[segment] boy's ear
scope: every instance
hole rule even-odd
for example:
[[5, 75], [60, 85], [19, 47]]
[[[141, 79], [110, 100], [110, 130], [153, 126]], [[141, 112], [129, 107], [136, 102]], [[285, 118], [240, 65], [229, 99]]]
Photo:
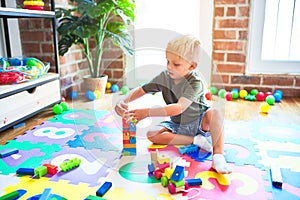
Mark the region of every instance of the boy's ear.
[[192, 70], [196, 69], [197, 65], [197, 63], [196, 62], [192, 62], [190, 68]]

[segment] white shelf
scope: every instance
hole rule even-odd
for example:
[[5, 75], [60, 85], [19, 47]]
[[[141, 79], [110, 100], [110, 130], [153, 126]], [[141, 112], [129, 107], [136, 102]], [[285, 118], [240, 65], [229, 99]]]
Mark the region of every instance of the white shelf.
[[55, 18], [55, 12], [53, 11], [44, 11], [24, 9], [10, 8], [0, 7], [0, 16], [11, 17], [17, 18], [20, 17], [32, 17], [41, 18], [39, 17], [48, 18]]

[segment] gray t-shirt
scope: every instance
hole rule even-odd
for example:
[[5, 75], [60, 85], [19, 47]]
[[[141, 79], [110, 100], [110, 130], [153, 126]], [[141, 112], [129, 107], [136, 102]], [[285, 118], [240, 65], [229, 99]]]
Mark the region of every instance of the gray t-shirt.
[[194, 71], [187, 77], [179, 83], [175, 84], [173, 79], [171, 79], [167, 72], [168, 71], [163, 71], [157, 76], [148, 83], [142, 86], [142, 89], [147, 93], [153, 93], [161, 91], [165, 102], [168, 104], [177, 103], [180, 97], [184, 97], [192, 101], [192, 104], [182, 113], [176, 116], [171, 117], [171, 120], [179, 124], [187, 124], [194, 121], [198, 119], [201, 113], [205, 112], [209, 107], [205, 101], [204, 90], [204, 85], [198, 74]]

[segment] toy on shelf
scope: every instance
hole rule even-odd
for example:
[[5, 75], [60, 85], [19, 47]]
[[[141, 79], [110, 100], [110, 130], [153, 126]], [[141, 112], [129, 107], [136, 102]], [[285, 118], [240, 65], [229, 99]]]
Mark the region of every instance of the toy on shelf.
[[121, 89], [122, 94], [125, 95], [130, 91], [129, 87], [127, 86], [123, 86]]
[[23, 7], [24, 9], [37, 10], [44, 10], [44, 1], [42, 0], [25, 0], [23, 3]]
[[78, 92], [73, 90], [73, 92], [72, 90], [69, 94], [70, 99], [74, 100], [78, 98]]
[[35, 58], [26, 58], [22, 59], [16, 58], [0, 58], [0, 84], [10, 84], [19, 83], [40, 78], [45, 75], [48, 71], [50, 67], [50, 63], [45, 64], [41, 61]]
[[134, 120], [130, 122], [127, 122], [127, 120], [123, 118], [122, 120], [123, 132], [123, 155], [125, 156], [136, 155], [136, 121]]
[[261, 112], [264, 113], [268, 113], [270, 109], [270, 105], [267, 103], [265, 102], [261, 104], [260, 107], [259, 106]]

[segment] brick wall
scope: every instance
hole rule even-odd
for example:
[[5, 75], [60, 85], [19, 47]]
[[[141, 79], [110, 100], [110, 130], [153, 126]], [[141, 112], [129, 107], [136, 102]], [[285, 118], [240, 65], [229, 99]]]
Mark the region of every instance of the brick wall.
[[212, 85], [229, 90], [233, 88], [244, 89], [249, 91], [254, 88], [256, 88], [264, 92], [269, 91], [273, 92], [278, 89], [282, 90], [285, 96], [300, 96], [300, 76], [292, 75], [276, 75], [268, 74], [270, 75], [263, 74], [251, 75], [246, 73], [248, 40], [249, 19], [251, 0], [214, 0], [214, 14], [213, 37], [213, 56]]

